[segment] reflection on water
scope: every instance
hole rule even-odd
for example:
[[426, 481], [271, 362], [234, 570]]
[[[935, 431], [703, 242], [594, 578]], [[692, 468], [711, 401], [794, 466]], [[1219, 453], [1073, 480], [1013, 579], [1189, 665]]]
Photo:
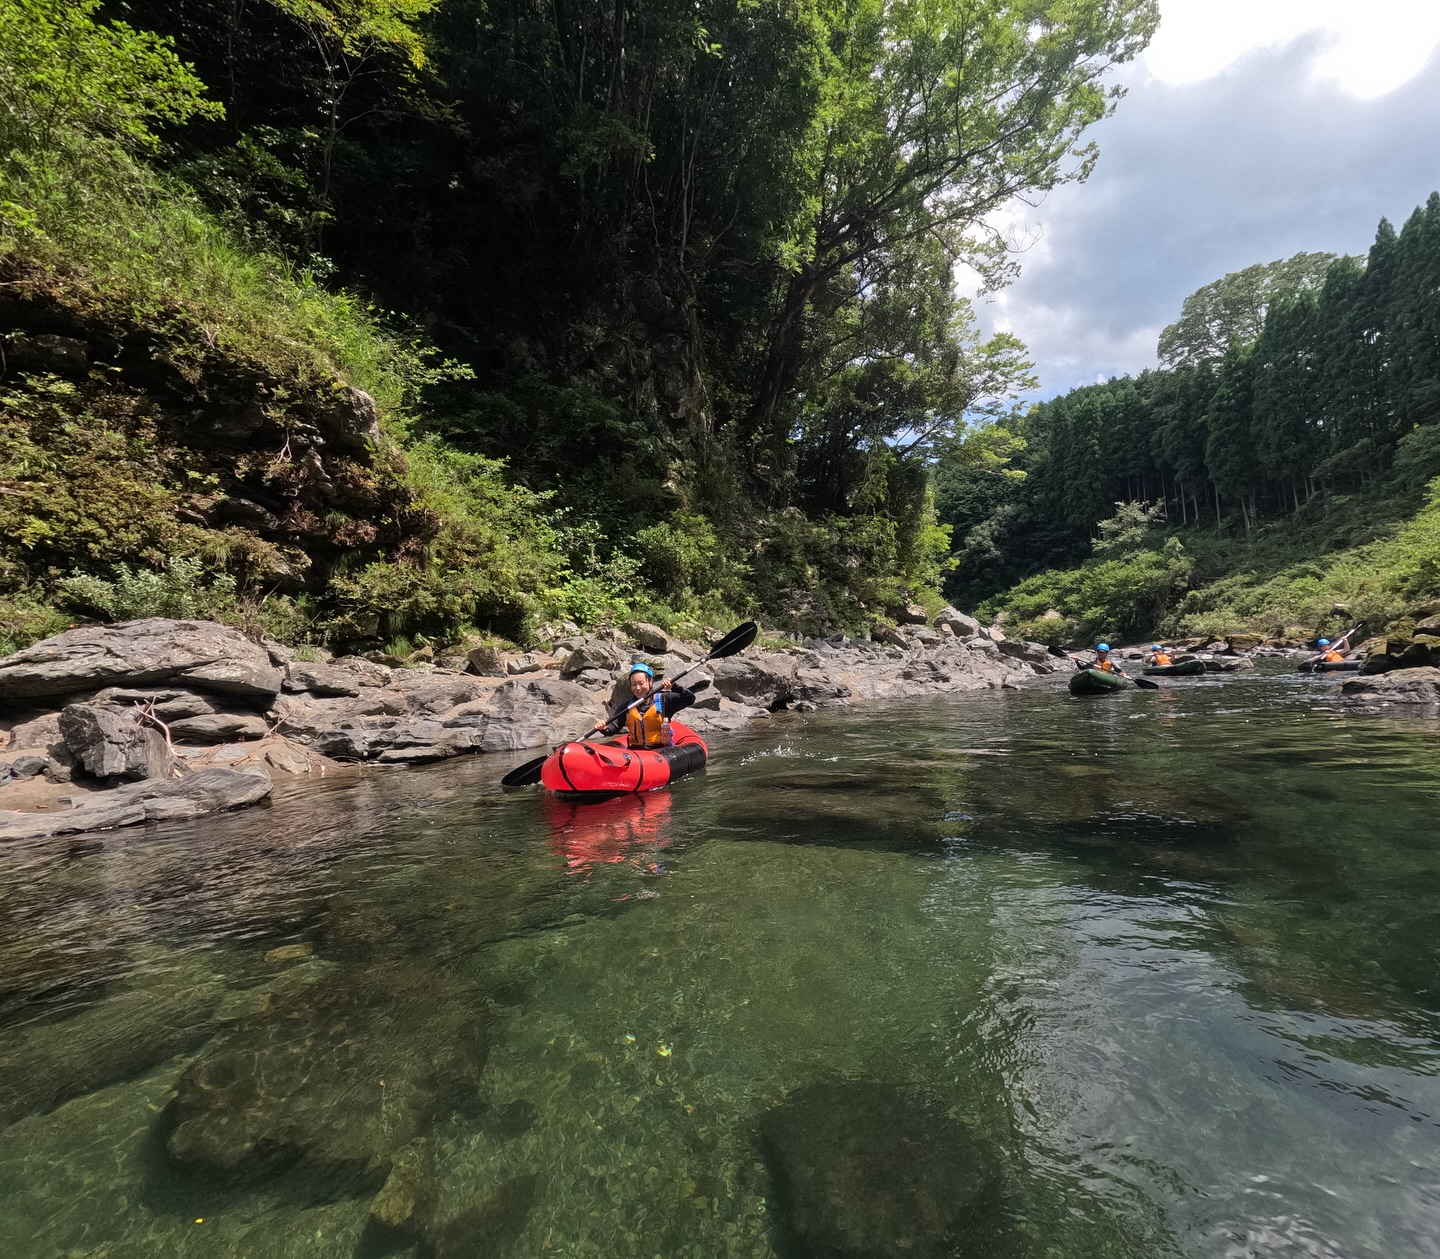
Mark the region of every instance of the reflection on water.
[[974, 696], [773, 722], [724, 742], [707, 772], [659, 793], [583, 804], [497, 788], [506, 766], [480, 760], [328, 783], [235, 818], [7, 849], [0, 873], [0, 1253], [9, 1256], [856, 1256], [1304, 1256], [1440, 1256], [1440, 760], [1433, 726], [1349, 719], [1324, 703], [1325, 683], [1249, 674], [1081, 700], [1054, 691]]

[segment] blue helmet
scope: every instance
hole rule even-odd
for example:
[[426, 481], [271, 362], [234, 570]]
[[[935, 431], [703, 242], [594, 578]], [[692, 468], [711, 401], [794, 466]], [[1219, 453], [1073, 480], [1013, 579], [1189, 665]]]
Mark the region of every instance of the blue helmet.
[[1158, 643], [1152, 643], [1152, 651], [1158, 652], [1162, 650], [1162, 644]]
[[1109, 652], [1111, 649], [1109, 644], [1103, 641], [1096, 644], [1096, 648], [1097, 652]]
[[1322, 647], [1330, 645], [1330, 640], [1327, 638], [1319, 638], [1317, 641], [1317, 645]]
[[631, 665], [627, 671], [627, 677], [637, 673], [642, 673], [648, 677], [653, 681], [654, 677], [653, 669], [649, 665], [642, 662], [636, 662]]

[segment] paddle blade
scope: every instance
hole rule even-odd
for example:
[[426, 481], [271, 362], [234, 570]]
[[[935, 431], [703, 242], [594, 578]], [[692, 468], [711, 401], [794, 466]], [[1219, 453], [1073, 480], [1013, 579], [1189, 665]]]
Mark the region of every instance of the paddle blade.
[[1162, 689], [1159, 684], [1150, 679], [1144, 678], [1134, 678], [1133, 680], [1136, 686], [1142, 689], [1157, 690]]
[[505, 775], [501, 781], [502, 787], [523, 787], [539, 783], [541, 779], [541, 769], [549, 754], [535, 758], [522, 764]]
[[758, 633], [758, 623], [751, 621], [738, 626], [722, 638], [709, 653], [706, 660], [720, 659], [735, 655], [753, 643]]

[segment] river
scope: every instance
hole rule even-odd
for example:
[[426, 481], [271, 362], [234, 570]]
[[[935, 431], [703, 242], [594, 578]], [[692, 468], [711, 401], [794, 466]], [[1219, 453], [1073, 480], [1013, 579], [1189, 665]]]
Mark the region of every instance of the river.
[[710, 769], [663, 792], [585, 808], [497, 787], [508, 762], [485, 758], [319, 785], [250, 812], [200, 823], [13, 847], [0, 855], [0, 1255], [30, 1256], [694, 1256], [1258, 1256], [1326, 1259], [1440, 1255], [1440, 744], [1434, 724], [1345, 715], [1327, 681], [1256, 673], [1167, 682], [1163, 690], [1074, 699], [1056, 689], [978, 694], [776, 719], [716, 740]]

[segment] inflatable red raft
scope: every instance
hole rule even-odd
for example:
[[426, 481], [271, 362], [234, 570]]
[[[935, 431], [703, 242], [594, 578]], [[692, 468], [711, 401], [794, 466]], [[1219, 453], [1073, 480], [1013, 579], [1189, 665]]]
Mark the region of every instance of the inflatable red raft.
[[708, 759], [708, 748], [696, 732], [677, 721], [671, 721], [674, 745], [657, 749], [631, 749], [619, 744], [577, 741], [564, 744], [547, 758], [541, 768], [541, 782], [549, 790], [560, 793], [626, 793], [652, 790], [703, 767]]

